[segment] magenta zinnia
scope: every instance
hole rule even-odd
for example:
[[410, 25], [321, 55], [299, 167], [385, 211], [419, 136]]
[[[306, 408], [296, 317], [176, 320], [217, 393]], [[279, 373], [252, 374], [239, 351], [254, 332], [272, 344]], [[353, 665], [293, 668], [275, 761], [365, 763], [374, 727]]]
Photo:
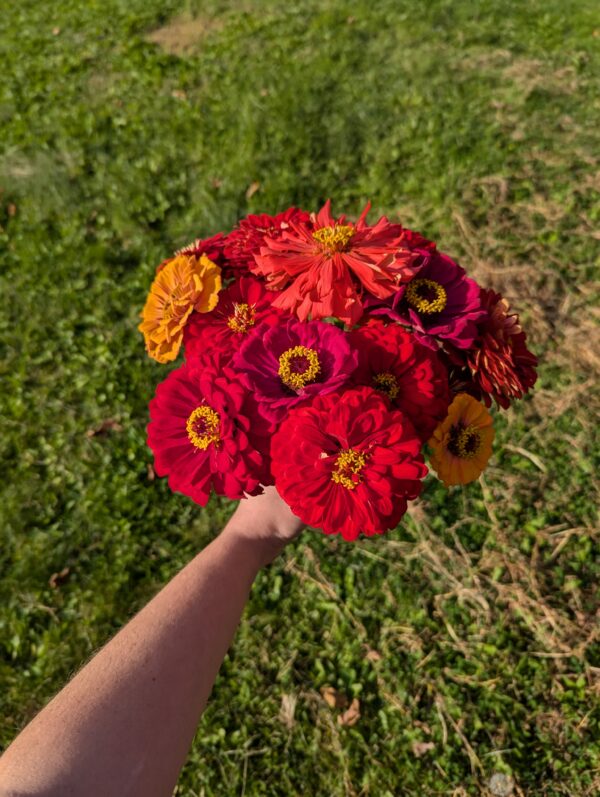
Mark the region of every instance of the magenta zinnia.
[[414, 278], [383, 303], [377, 299], [371, 299], [367, 302], [370, 313], [383, 315], [411, 326], [417, 338], [426, 345], [437, 349], [437, 341], [449, 341], [458, 348], [469, 348], [477, 333], [476, 322], [484, 315], [479, 298], [479, 287], [475, 281], [466, 277], [465, 271], [449, 257], [440, 253], [434, 253], [428, 257]]
[[331, 392], [348, 382], [357, 364], [358, 354], [352, 349], [345, 333], [333, 325], [317, 321], [302, 323], [293, 318], [273, 328], [264, 323], [249, 336], [233, 359], [233, 366], [242, 373], [258, 404], [260, 412], [272, 422], [279, 422], [292, 407], [316, 395]]

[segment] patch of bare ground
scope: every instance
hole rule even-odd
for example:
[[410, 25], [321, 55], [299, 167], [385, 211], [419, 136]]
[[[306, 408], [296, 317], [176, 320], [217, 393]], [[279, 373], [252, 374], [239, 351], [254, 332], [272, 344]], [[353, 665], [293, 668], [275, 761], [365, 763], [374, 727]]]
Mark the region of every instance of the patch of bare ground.
[[210, 35], [221, 28], [223, 23], [217, 19], [200, 16], [193, 17], [187, 14], [172, 19], [164, 26], [153, 31], [146, 35], [146, 40], [157, 45], [168, 54], [183, 57], [195, 53], [206, 38]]

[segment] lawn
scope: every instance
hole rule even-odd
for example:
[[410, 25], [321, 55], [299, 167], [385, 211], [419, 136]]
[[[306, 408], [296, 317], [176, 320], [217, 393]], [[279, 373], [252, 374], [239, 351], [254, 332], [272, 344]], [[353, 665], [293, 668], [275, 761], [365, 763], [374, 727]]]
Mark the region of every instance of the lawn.
[[[598, 375], [600, 360], [597, 327], [600, 197], [600, 24], [595, 0], [378, 0], [237, 0], [52, 0], [14, 0], [0, 14], [0, 380], [0, 746], [7, 743], [78, 667], [223, 526], [233, 504], [217, 498], [202, 510], [155, 478], [145, 440], [148, 400], [169, 369], [147, 359], [136, 325], [156, 264], [191, 239], [227, 229], [248, 212], [274, 212], [295, 203], [312, 211], [331, 196], [337, 213], [357, 214], [365, 203], [436, 240], [484, 284], [502, 291], [520, 312], [542, 366], [536, 392], [498, 418], [495, 456], [481, 481], [448, 492], [433, 478], [401, 526], [383, 538], [350, 544], [308, 530], [260, 575], [176, 791], [182, 797], [245, 795], [592, 797], [600, 792], [600, 627], [598, 621]], [[344, 705], [355, 699], [361, 716], [351, 725]]]

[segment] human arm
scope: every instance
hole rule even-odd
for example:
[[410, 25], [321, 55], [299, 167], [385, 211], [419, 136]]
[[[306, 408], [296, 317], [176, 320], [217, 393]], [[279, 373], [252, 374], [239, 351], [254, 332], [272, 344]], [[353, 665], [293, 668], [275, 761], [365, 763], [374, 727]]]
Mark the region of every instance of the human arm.
[[19, 735], [0, 759], [0, 797], [69, 797], [73, 795], [89, 797], [164, 797], [171, 795], [224, 656], [230, 644], [256, 574], [300, 531], [302, 525], [271, 487], [262, 495], [243, 500], [222, 533], [161, 590], [64, 688]]

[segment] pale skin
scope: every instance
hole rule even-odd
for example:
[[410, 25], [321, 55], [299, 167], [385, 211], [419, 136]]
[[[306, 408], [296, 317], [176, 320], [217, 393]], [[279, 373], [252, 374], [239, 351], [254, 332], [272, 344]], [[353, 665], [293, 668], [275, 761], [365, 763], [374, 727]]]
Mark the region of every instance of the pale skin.
[[108, 797], [170, 797], [222, 662], [233, 637], [255, 577], [303, 527], [272, 486], [261, 495], [242, 500], [222, 533], [188, 564], [63, 688], [17, 737], [0, 759], [0, 797]]

